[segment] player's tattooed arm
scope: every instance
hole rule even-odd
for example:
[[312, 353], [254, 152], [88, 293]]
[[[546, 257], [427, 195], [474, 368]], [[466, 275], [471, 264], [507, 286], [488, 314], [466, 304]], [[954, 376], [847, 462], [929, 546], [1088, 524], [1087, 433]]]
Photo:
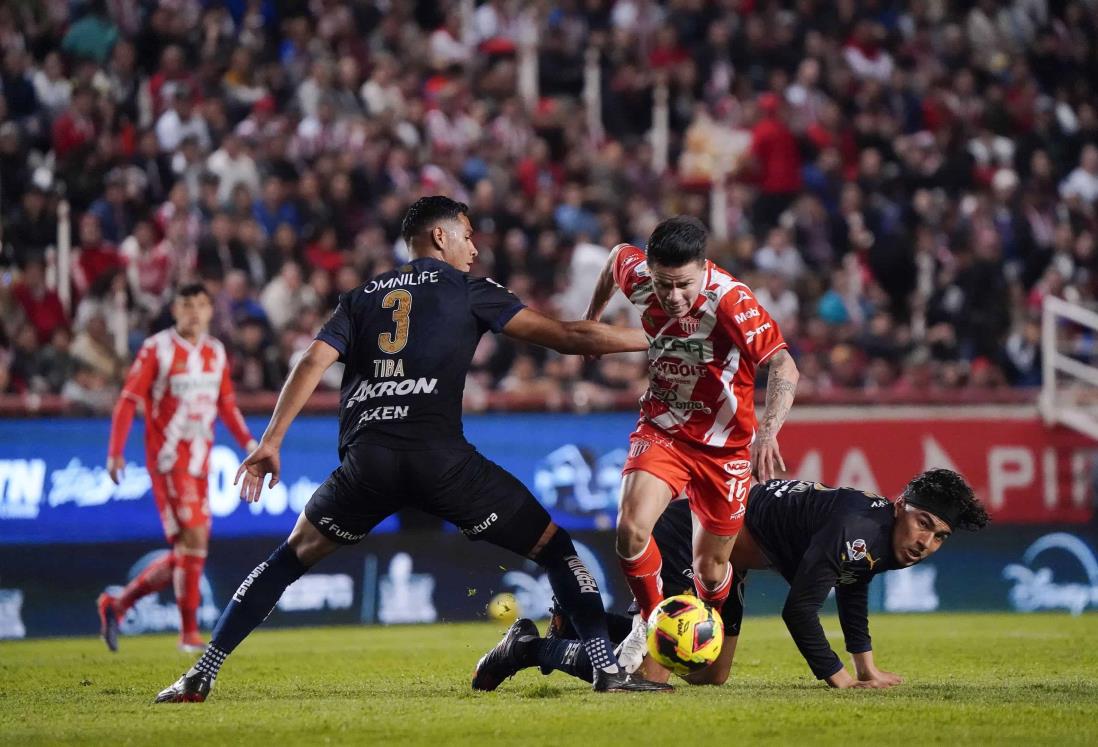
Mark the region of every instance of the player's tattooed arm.
[[614, 277], [614, 268], [621, 245], [612, 250], [599, 276], [588, 307], [584, 315], [585, 320], [598, 321], [617, 287]]
[[764, 416], [752, 447], [752, 462], [756, 479], [762, 482], [775, 478], [786, 470], [778, 445], [777, 436], [787, 417], [794, 401], [799, 376], [799, 372], [793, 359], [788, 350], [783, 349], [774, 354], [768, 362], [770, 370], [767, 385]]

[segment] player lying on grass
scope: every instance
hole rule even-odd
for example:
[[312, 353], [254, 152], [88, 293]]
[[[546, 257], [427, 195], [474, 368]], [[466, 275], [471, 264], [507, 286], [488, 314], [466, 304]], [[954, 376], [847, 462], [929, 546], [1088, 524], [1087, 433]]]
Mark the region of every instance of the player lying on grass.
[[[763, 482], [784, 471], [777, 436], [792, 405], [799, 374], [777, 325], [745, 284], [705, 258], [707, 234], [699, 220], [682, 216], [663, 220], [650, 235], [645, 251], [625, 243], [613, 249], [594, 290], [586, 317], [596, 321], [617, 288], [638, 308], [649, 340], [649, 384], [624, 467], [616, 542], [621, 567], [640, 609], [631, 634], [618, 648], [619, 662], [630, 672], [640, 666], [646, 650], [647, 618], [664, 596], [659, 586], [662, 558], [650, 535], [657, 520], [672, 499], [685, 492], [698, 525], [693, 542], [693, 578], [698, 596], [719, 609], [730, 592], [732, 575], [729, 557], [744, 519], [745, 503], [753, 475]], [[765, 419], [756, 422], [754, 396], [757, 367], [769, 365]]]
[[[862, 687], [886, 688], [903, 682], [899, 676], [878, 669], [873, 658], [867, 618], [868, 585], [875, 574], [920, 563], [937, 551], [956, 528], [974, 531], [986, 526], [989, 517], [961, 476], [947, 469], [934, 469], [914, 477], [894, 504], [883, 497], [848, 488], [832, 488], [804, 481], [772, 481], [752, 487], [744, 526], [734, 552], [735, 588], [722, 610], [726, 634], [721, 654], [712, 665], [684, 679], [694, 684], [724, 684], [731, 668], [743, 617], [743, 585], [748, 570], [774, 569], [781, 573], [791, 585], [781, 616], [814, 674], [834, 688]], [[546, 674], [555, 669], [589, 680], [590, 668], [566, 623], [554, 617], [548, 636], [540, 639], [532, 620], [517, 620], [502, 642], [487, 655], [499, 680], [522, 669], [539, 665]], [[665, 559], [663, 583], [669, 595], [693, 589], [690, 547], [695, 528], [685, 501], [675, 501], [657, 522], [653, 536]], [[852, 653], [856, 674], [851, 674], [829, 646], [819, 619], [819, 609], [833, 588], [848, 653]], [[647, 657], [640, 671], [653, 680], [667, 681], [669, 673]], [[611, 638], [625, 637], [631, 626], [630, 618], [611, 615]]]
[[[258, 501], [267, 475], [272, 486], [279, 481], [281, 445], [288, 429], [327, 369], [339, 359], [346, 364], [340, 393], [339, 466], [312, 496], [287, 541], [246, 577], [217, 621], [208, 650], [188, 672], [158, 695], [157, 702], [204, 701], [226, 657], [268, 616], [285, 589], [317, 562], [341, 547], [359, 542], [383, 519], [409, 506], [450, 521], [472, 539], [487, 541], [540, 563], [595, 667], [593, 679], [596, 691], [670, 689], [620, 671], [607, 635], [606, 615], [596, 581], [577, 554], [571, 538], [514, 476], [482, 456], [462, 435], [462, 395], [472, 356], [483, 333], [491, 331], [567, 353], [600, 354], [648, 349], [642, 331], [587, 321], [562, 323], [527, 309], [514, 294], [491, 280], [467, 275], [477, 254], [465, 205], [441, 196], [418, 199], [406, 213], [401, 230], [414, 258], [395, 270], [380, 275], [341, 297], [338, 307], [287, 379], [260, 445], [245, 460], [236, 478], [245, 475], [240, 496], [250, 502]], [[491, 673], [477, 671], [474, 682], [492, 690]]]

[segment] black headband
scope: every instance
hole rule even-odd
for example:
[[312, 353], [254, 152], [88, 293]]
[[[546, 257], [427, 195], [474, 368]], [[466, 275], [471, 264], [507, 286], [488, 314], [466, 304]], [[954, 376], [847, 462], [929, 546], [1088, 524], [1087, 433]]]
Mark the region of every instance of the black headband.
[[956, 502], [952, 502], [945, 498], [936, 494], [926, 495], [917, 495], [910, 492], [905, 492], [904, 497], [906, 504], [923, 509], [935, 515], [948, 525], [951, 531], [956, 527], [963, 507]]

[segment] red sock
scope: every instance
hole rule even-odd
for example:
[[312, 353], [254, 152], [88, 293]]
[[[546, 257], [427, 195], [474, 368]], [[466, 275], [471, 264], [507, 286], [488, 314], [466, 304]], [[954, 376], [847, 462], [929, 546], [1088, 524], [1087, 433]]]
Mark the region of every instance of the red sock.
[[702, 581], [700, 577], [696, 573], [694, 579], [695, 589], [699, 598], [704, 601], [716, 610], [719, 611], [728, 597], [731, 589], [733, 577], [733, 570], [730, 562], [728, 563], [725, 577], [721, 583], [713, 590], [709, 590]]
[[128, 584], [117, 598], [115, 608], [119, 617], [132, 607], [137, 600], [149, 594], [157, 592], [167, 587], [172, 580], [172, 573], [175, 563], [175, 556], [172, 551], [168, 551], [150, 564], [135, 578]]
[[180, 554], [174, 577], [177, 603], [181, 618], [181, 632], [183, 636], [194, 635], [198, 633], [197, 610], [200, 604], [200, 583], [205, 561], [205, 556]]
[[656, 543], [650, 538], [643, 552], [633, 558], [619, 558], [620, 564], [630, 588], [641, 609], [641, 613], [646, 620], [657, 605], [663, 600], [662, 585], [660, 574], [662, 567], [662, 558]]

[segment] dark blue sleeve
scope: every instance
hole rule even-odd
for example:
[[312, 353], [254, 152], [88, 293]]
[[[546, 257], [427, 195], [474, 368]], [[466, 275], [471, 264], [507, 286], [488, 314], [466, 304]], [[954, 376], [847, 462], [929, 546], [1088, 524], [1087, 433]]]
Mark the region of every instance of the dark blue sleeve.
[[485, 278], [468, 278], [468, 287], [470, 308], [483, 330], [490, 330], [495, 333], [500, 333], [505, 325], [525, 306], [517, 296], [491, 279]]
[[340, 297], [338, 304], [332, 315], [317, 334], [316, 339], [329, 344], [339, 352], [341, 361], [345, 356], [353, 339], [353, 330], [352, 317], [348, 308], [349, 304], [348, 297], [345, 295]]
[[852, 584], [836, 586], [836, 599], [839, 618], [846, 644], [846, 650], [851, 654], [870, 652], [872, 648], [868, 625], [868, 582], [860, 582]]
[[819, 619], [820, 608], [839, 578], [838, 552], [830, 532], [820, 531], [814, 538], [812, 543], [804, 555], [791, 582], [790, 590], [782, 611], [782, 617], [795, 643], [816, 677], [822, 679], [831, 676], [842, 668], [842, 663], [830, 647]]

